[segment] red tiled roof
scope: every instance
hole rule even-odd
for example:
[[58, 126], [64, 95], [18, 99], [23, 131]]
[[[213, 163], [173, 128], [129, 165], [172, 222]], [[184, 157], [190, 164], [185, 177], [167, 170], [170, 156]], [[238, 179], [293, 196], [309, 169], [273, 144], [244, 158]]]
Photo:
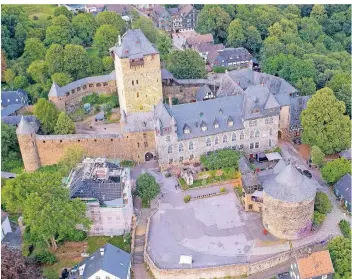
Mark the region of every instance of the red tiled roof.
[[297, 263], [300, 275], [301, 275], [301, 279], [306, 279], [334, 273], [334, 269], [332, 263], [328, 249], [323, 251], [315, 252], [310, 255], [310, 256], [298, 259]]
[[187, 38], [187, 44], [192, 45], [193, 45], [201, 43], [213, 43], [213, 35], [211, 34], [206, 34], [202, 35], [198, 35]]

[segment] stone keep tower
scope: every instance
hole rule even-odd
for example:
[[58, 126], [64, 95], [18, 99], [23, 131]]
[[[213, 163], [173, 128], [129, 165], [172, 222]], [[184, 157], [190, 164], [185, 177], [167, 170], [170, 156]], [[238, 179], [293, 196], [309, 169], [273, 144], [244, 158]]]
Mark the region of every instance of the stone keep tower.
[[24, 119], [23, 115], [21, 120], [16, 131], [17, 136], [24, 165], [26, 171], [34, 171], [39, 168], [40, 168], [41, 164], [36, 144], [36, 131], [34, 127]]
[[109, 52], [113, 55], [116, 75], [116, 80], [118, 91], [121, 114], [127, 114], [135, 112], [143, 112], [152, 111], [154, 106], [162, 99], [162, 85], [159, 53], [138, 28], [133, 30], [129, 30], [121, 37], [119, 36], [118, 42], [115, 47], [111, 48]]

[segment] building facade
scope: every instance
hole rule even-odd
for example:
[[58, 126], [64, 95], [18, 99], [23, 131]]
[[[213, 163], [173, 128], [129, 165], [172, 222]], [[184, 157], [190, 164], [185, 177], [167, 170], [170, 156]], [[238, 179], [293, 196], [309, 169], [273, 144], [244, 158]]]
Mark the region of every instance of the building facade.
[[172, 24], [171, 17], [170, 13], [167, 10], [163, 5], [155, 5], [152, 10], [150, 16], [152, 19], [155, 25], [160, 29], [162, 29], [169, 32], [171, 29]]
[[194, 31], [195, 29], [196, 24], [197, 20], [198, 12], [192, 5], [188, 4], [184, 5], [181, 5], [178, 9], [178, 10], [172, 17], [172, 31], [175, 32]]

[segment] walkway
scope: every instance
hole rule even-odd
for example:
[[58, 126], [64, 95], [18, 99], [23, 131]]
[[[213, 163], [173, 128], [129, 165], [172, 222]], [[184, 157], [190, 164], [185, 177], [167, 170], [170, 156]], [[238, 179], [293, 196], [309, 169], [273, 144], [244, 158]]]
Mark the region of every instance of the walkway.
[[9, 172], [1, 172], [1, 177], [3, 178], [12, 179], [10, 178], [14, 178], [18, 175], [17, 174]]

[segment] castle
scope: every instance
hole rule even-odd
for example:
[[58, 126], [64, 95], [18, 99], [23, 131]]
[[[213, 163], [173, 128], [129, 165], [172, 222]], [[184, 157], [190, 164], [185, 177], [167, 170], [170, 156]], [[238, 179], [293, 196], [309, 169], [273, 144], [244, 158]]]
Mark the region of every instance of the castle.
[[[121, 132], [108, 134], [39, 135], [34, 127], [23, 118], [17, 129], [17, 135], [26, 171], [33, 171], [44, 165], [54, 164], [61, 159], [67, 147], [77, 145], [83, 147], [87, 156], [114, 158], [133, 160], [139, 163], [152, 160], [158, 160], [160, 167], [165, 168], [176, 164], [199, 161], [199, 157], [206, 152], [226, 148], [240, 149], [252, 155], [260, 151], [275, 148], [279, 134], [289, 134], [291, 119], [290, 107], [292, 102], [297, 103], [296, 89], [280, 78], [246, 69], [230, 72], [219, 76], [218, 80], [210, 82], [206, 80], [178, 80], [165, 70], [161, 71], [159, 53], [139, 29], [127, 31], [110, 50], [116, 70], [107, 76], [87, 78], [62, 87], [53, 84], [49, 94], [49, 100], [62, 110], [70, 110], [84, 94], [92, 92], [112, 92], [117, 89], [119, 98], [121, 117]], [[190, 86], [204, 82], [216, 84], [215, 98], [172, 106], [170, 94], [169, 104], [163, 103], [163, 91], [172, 92], [172, 84], [167, 90], [163, 90], [163, 85], [167, 83]], [[191, 94], [196, 94], [194, 87]]]

